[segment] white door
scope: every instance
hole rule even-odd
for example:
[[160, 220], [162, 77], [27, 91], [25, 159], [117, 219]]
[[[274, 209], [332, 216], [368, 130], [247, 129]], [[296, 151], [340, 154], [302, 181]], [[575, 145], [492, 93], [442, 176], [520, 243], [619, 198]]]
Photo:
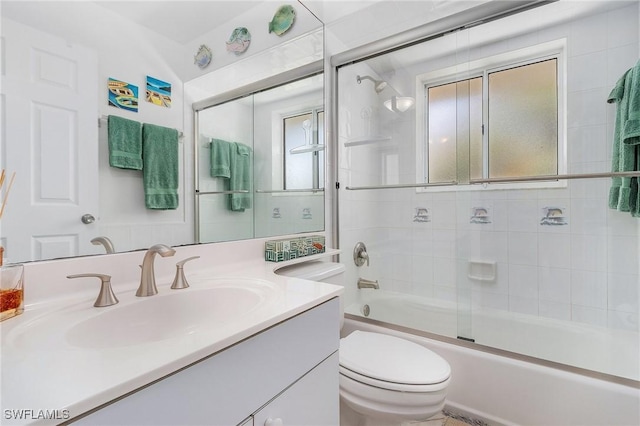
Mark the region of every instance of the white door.
[[2, 219], [2, 244], [5, 249], [5, 259], [9, 262], [67, 257], [89, 252], [90, 239], [96, 236], [97, 223], [84, 224], [81, 219], [86, 213], [98, 218], [98, 77], [97, 56], [93, 50], [67, 44], [64, 40], [12, 21], [2, 20], [2, 78], [1, 82], [2, 128], [2, 166], [9, 176], [16, 171], [16, 175]]

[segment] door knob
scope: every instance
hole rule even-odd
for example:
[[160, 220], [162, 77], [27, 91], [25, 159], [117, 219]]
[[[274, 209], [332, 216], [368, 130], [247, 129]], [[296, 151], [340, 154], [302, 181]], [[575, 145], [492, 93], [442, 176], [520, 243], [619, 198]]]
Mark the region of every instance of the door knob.
[[84, 214], [81, 218], [82, 223], [85, 224], [90, 224], [94, 222], [95, 222], [95, 218], [93, 215], [89, 214]]

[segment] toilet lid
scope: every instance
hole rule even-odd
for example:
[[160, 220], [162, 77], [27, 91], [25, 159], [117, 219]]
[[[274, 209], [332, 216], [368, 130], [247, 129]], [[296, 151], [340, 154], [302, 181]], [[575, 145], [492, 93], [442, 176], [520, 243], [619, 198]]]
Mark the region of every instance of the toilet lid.
[[340, 341], [339, 357], [341, 366], [358, 374], [378, 380], [394, 383], [414, 385], [427, 385], [440, 383], [445, 381], [449, 378], [451, 370], [449, 364], [437, 354], [422, 346], [407, 340], [384, 334], [359, 331], [355, 331]]

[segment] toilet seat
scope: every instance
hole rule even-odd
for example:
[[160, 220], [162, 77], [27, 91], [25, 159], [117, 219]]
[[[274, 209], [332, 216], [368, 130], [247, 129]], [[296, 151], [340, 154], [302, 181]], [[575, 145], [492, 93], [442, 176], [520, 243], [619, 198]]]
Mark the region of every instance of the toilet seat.
[[340, 340], [340, 373], [349, 378], [368, 385], [384, 389], [406, 392], [431, 392], [441, 390], [447, 386], [451, 372], [449, 364], [437, 354], [422, 346], [407, 340], [384, 334], [367, 332], [357, 330]]

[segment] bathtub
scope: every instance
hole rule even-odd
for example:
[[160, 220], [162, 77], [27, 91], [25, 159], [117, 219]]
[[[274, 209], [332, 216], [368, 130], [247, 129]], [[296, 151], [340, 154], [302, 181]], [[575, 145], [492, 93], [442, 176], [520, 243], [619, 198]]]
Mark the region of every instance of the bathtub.
[[[361, 301], [345, 308], [346, 317], [343, 336], [355, 330], [375, 331], [399, 336], [417, 342], [446, 358], [452, 367], [452, 379], [447, 398], [447, 407], [452, 411], [483, 420], [493, 425], [640, 425], [639, 343], [637, 333], [602, 329], [592, 326], [489, 309], [474, 309], [472, 315], [472, 331], [478, 345], [451, 338], [457, 335], [457, 308], [453, 303], [379, 290], [367, 290], [360, 293]], [[618, 376], [624, 375], [635, 379], [621, 379], [581, 369], [599, 371]], [[418, 330], [428, 328], [429, 332], [450, 338], [444, 338], [421, 332], [413, 332], [407, 328]], [[369, 317], [363, 317], [364, 305], [368, 305]], [[581, 368], [566, 367], [562, 364], [574, 365]]]

